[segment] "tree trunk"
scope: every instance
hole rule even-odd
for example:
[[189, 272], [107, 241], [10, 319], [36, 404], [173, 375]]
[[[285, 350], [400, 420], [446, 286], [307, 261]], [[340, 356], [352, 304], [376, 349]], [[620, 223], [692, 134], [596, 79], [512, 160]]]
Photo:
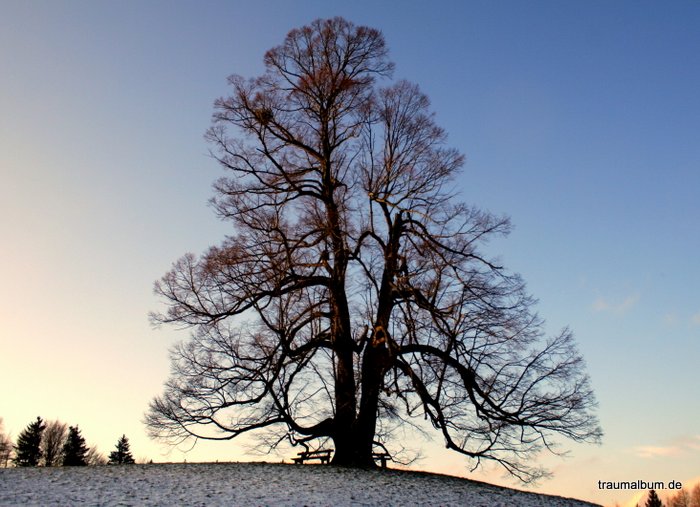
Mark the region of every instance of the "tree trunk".
[[353, 428], [356, 417], [356, 409], [355, 386], [352, 350], [348, 351], [340, 350], [338, 354], [335, 388], [335, 394], [336, 410], [333, 437], [335, 448], [333, 463], [343, 465], [354, 465], [354, 457], [355, 443], [353, 439]]
[[[336, 416], [336, 430], [333, 437], [335, 448], [335, 452], [332, 463], [336, 465], [368, 468], [372, 468], [376, 466], [372, 457], [377, 418], [379, 397], [382, 379], [386, 370], [388, 355], [386, 349], [382, 344], [378, 345], [368, 344], [363, 355], [360, 405], [358, 415], [347, 420], [341, 417]], [[355, 401], [355, 390], [350, 394]], [[338, 392], [335, 399], [339, 399]]]
[[375, 465], [372, 455], [376, 431], [379, 397], [383, 379], [388, 365], [389, 355], [385, 343], [377, 339], [377, 334], [376, 330], [371, 341], [367, 346], [363, 355], [360, 407], [354, 433], [356, 450], [356, 465], [364, 467], [374, 467]]
[[402, 214], [398, 214], [392, 224], [391, 239], [385, 251], [385, 265], [378, 300], [377, 315], [372, 335], [364, 350], [361, 369], [361, 395], [358, 415], [349, 438], [340, 433], [336, 442], [336, 453], [333, 462], [335, 464], [364, 467], [376, 467], [372, 456], [377, 422], [379, 398], [384, 377], [391, 364], [391, 338], [387, 331], [394, 301], [392, 296], [393, 282], [398, 266], [398, 255], [403, 224]]

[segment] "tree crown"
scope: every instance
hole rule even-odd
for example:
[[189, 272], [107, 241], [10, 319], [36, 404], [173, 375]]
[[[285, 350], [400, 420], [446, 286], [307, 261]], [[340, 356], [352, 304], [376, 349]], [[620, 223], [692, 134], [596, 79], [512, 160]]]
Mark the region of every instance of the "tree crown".
[[291, 31], [282, 44], [265, 53], [265, 74], [253, 79], [231, 76], [231, 95], [216, 101], [212, 125], [207, 134], [215, 157], [228, 175], [215, 182], [214, 210], [232, 225], [232, 234], [200, 257], [187, 254], [155, 285], [168, 310], [153, 317], [158, 322], [192, 326], [192, 338], [172, 351], [173, 373], [162, 396], [153, 400], [146, 421], [153, 435], [176, 440], [189, 437], [228, 439], [252, 431], [262, 432], [273, 446], [285, 441], [304, 446], [332, 438], [336, 448], [334, 463], [369, 465], [373, 447], [391, 445], [392, 430], [417, 418], [426, 418], [450, 447], [473, 461], [494, 460], [525, 481], [543, 473], [527, 461], [542, 448], [551, 448], [557, 434], [579, 441], [597, 441], [602, 435], [592, 410], [596, 402], [569, 329], [547, 340], [523, 281], [481, 252], [485, 240], [509, 232], [509, 220], [460, 203], [454, 195], [454, 179], [463, 166], [463, 155], [446, 145], [447, 135], [436, 123], [427, 98], [416, 85], [404, 81], [382, 84], [394, 72], [381, 32], [334, 17]]

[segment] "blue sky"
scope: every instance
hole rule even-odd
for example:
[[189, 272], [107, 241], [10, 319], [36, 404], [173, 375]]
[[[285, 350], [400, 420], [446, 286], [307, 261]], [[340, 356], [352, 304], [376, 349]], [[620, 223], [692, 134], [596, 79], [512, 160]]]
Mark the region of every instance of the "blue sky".
[[[0, 416], [14, 436], [37, 415], [80, 425], [88, 441], [108, 452], [122, 433], [127, 433], [137, 454], [157, 459], [228, 459], [241, 450], [233, 444], [203, 445], [186, 455], [178, 450], [163, 458], [159, 447], [146, 439], [140, 420], [150, 398], [159, 393], [168, 372], [167, 348], [186, 333], [149, 327], [147, 312], [160, 308], [151, 286], [181, 254], [217, 243], [227, 231], [207, 206], [212, 181], [220, 175], [203, 139], [216, 98], [227, 93], [225, 77], [233, 73], [251, 77], [261, 72], [263, 51], [281, 42], [287, 32], [316, 18], [339, 15], [382, 30], [397, 66], [395, 76], [416, 82], [431, 98], [438, 122], [450, 133], [450, 143], [466, 154], [467, 164], [458, 182], [463, 200], [511, 217], [516, 228], [509, 238], [489, 245], [508, 267], [524, 276], [552, 333], [567, 325], [574, 329], [597, 393], [606, 439], [601, 447], [574, 447], [571, 459], [552, 462], [557, 475], [539, 489], [604, 502], [626, 500], [625, 494], [607, 495], [597, 490], [597, 480], [692, 480], [700, 476], [700, 416], [697, 400], [697, 359], [700, 354], [700, 268], [697, 261], [700, 248], [700, 2], [368, 2], [172, 2], [4, 1], [0, 8], [0, 324]], [[453, 458], [428, 458], [421, 467], [464, 475], [467, 471]]]

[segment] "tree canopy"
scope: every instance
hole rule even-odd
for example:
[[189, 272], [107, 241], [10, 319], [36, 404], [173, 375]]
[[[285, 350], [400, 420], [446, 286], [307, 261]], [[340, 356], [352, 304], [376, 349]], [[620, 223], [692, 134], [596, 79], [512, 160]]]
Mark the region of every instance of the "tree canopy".
[[68, 433], [68, 426], [64, 423], [57, 420], [46, 422], [45, 427], [43, 432], [41, 445], [42, 453], [42, 465], [48, 467], [60, 465], [62, 459], [64, 447]]
[[85, 440], [77, 426], [70, 426], [68, 432], [62, 451], [63, 458], [62, 462], [63, 466], [87, 466], [87, 456], [89, 449], [87, 448]]
[[509, 233], [510, 220], [461, 203], [453, 190], [465, 158], [446, 144], [447, 134], [436, 123], [428, 99], [414, 83], [392, 79], [394, 67], [381, 32], [334, 17], [292, 30], [281, 44], [264, 54], [265, 73], [253, 79], [230, 76], [231, 94], [216, 101], [212, 125], [207, 134], [213, 154], [227, 174], [215, 183], [212, 203], [219, 216], [232, 224], [231, 235], [201, 255], [185, 254], [155, 286], [168, 308], [152, 316], [157, 322], [192, 327], [192, 337], [172, 350], [173, 371], [162, 396], [153, 399], [145, 420], [153, 436], [175, 441], [185, 438], [229, 439], [255, 431], [271, 444], [318, 445], [330, 438], [335, 446], [334, 464], [371, 466], [373, 448], [397, 446], [392, 430], [415, 419], [427, 419], [449, 448], [466, 456], [477, 467], [482, 460], [494, 460], [525, 482], [542, 474], [530, 458], [562, 436], [578, 441], [598, 441], [602, 434], [593, 411], [596, 401], [569, 329], [547, 338], [522, 280], [483, 252], [486, 240]]
[[125, 435], [123, 435], [118, 441], [116, 445], [116, 449], [109, 454], [108, 464], [118, 465], [127, 464], [134, 464], [135, 462], [130, 450], [130, 445], [128, 439]]
[[46, 426], [43, 420], [39, 416], [35, 421], [29, 424], [18, 436], [15, 448], [15, 454], [14, 461], [16, 465], [21, 467], [32, 466], [38, 466], [42, 456], [41, 444], [42, 440], [43, 432]]
[[663, 507], [663, 504], [655, 490], [650, 490], [649, 493], [647, 500], [646, 499], [645, 507]]
[[3, 420], [0, 416], [0, 467], [7, 467], [13, 452], [13, 445], [10, 436], [4, 433]]

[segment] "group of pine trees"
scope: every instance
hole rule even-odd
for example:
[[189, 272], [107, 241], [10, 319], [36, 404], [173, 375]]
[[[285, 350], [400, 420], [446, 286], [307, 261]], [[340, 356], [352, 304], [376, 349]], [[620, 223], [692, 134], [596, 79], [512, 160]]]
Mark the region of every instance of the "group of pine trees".
[[133, 464], [135, 461], [130, 451], [129, 441], [124, 434], [118, 441], [115, 450], [111, 452], [107, 460], [95, 447], [88, 447], [84, 438], [78, 426], [69, 426], [59, 421], [44, 422], [41, 417], [37, 417], [36, 421], [32, 422], [18, 435], [16, 444], [12, 444], [11, 439], [2, 432], [0, 418], [0, 466], [7, 466], [11, 459], [15, 466], [22, 467], [47, 466], [78, 466], [112, 464]]
[[700, 507], [700, 484], [698, 484], [689, 492], [683, 488], [678, 493], [668, 498], [665, 504], [654, 490], [650, 490], [644, 507]]

